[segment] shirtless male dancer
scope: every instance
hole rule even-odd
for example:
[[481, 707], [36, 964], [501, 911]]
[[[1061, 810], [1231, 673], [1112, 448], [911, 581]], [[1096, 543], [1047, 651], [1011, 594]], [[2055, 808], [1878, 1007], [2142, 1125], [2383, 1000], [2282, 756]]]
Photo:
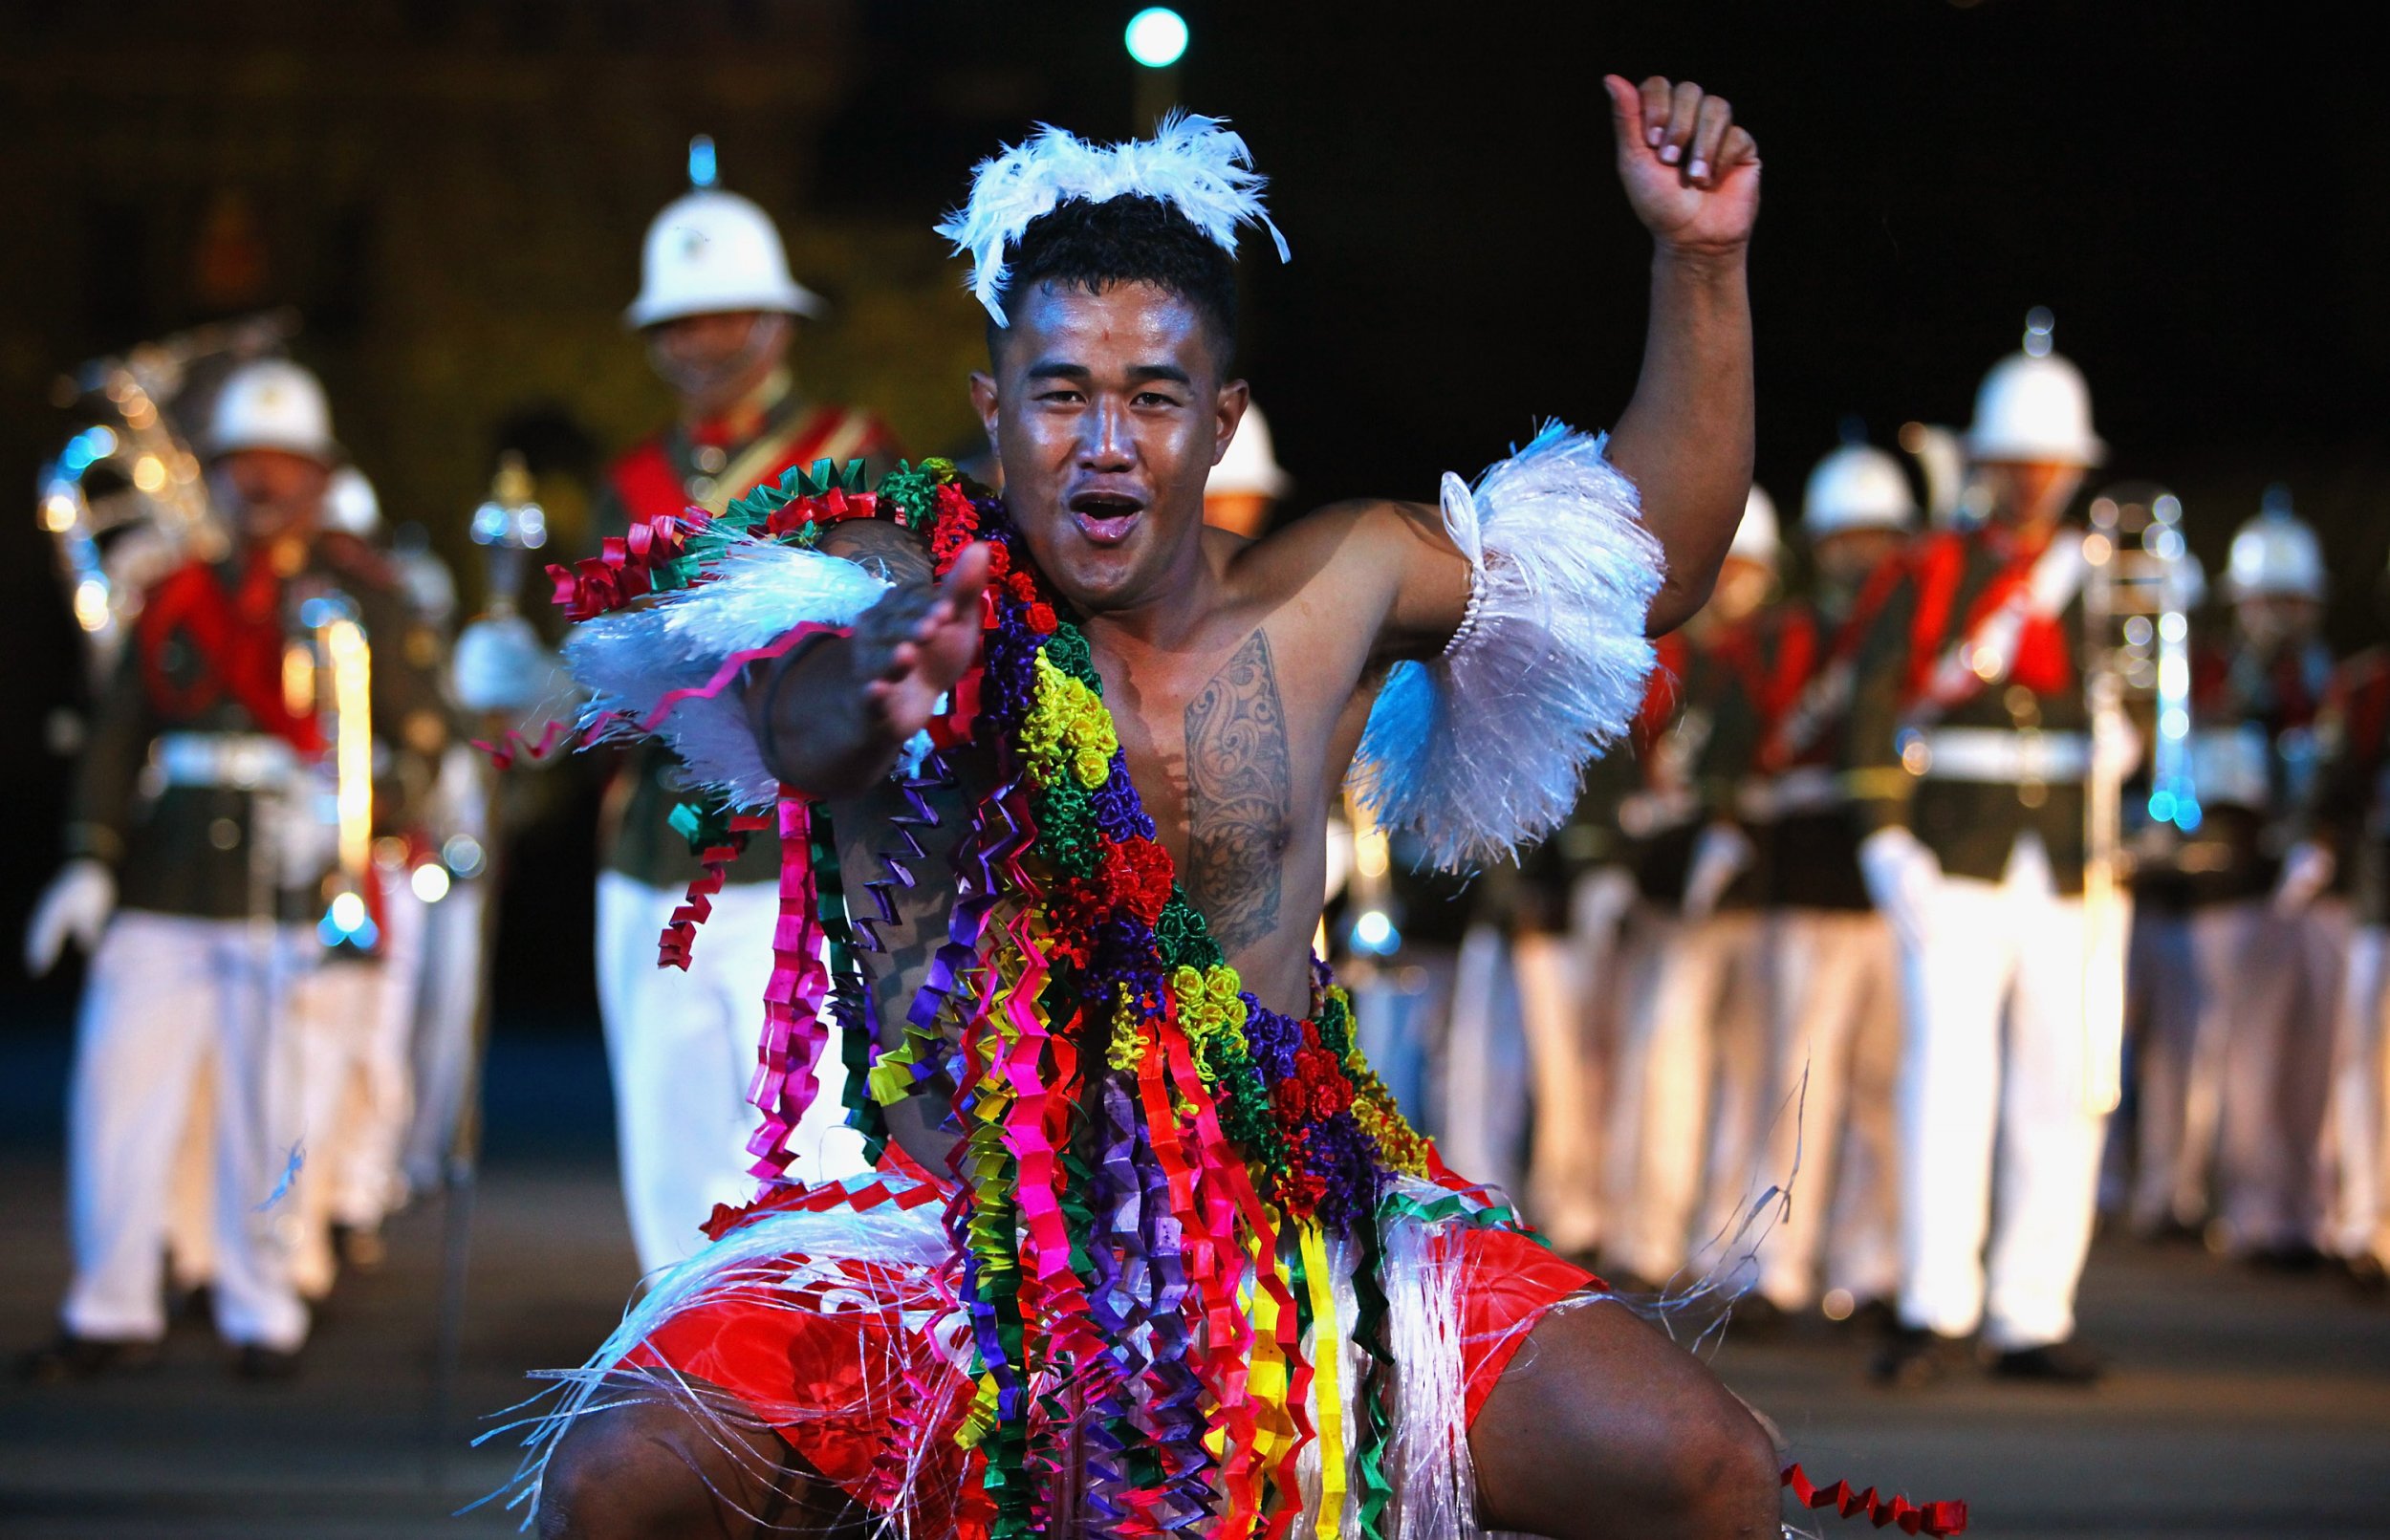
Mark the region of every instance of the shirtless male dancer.
[[[1444, 506], [1363, 500], [1325, 508], [1252, 543], [1202, 525], [1205, 474], [1228, 447], [1249, 396], [1231, 371], [1233, 276], [1202, 207], [1128, 177], [1127, 196], [1070, 184], [979, 249], [981, 294], [991, 307], [990, 365], [969, 386], [1002, 466], [1011, 549], [1076, 616], [1132, 782], [1182, 886], [1246, 990], [1256, 1023], [1319, 1011], [1310, 946], [1328, 813], [1380, 703], [1406, 665], [1423, 690], [1453, 689], [1469, 647], [1519, 647], [1476, 699], [1421, 696], [1427, 716], [1462, 728], [1457, 774], [1558, 764], [1555, 786], [1448, 791], [1422, 820], [1432, 841], [1462, 863], [1564, 816], [1585, 757], [1615, 737], [1650, 664], [1645, 638], [1676, 627], [1704, 602], [1746, 501], [1754, 434], [1746, 252], [1758, 204], [1760, 161], [1725, 101], [1687, 82], [1607, 78], [1619, 169], [1632, 210], [1654, 237], [1648, 343], [1635, 395], [1606, 444], [1548, 432], [1508, 467], [1564, 460], [1615, 491], [1623, 513], [1572, 579], [1521, 540], [1532, 519], [1504, 524], [1504, 466], [1482, 482], [1483, 534], [1466, 485], [1447, 477]], [[1559, 1538], [1774, 1535], [1779, 1512], [1777, 1453], [1764, 1425], [1698, 1361], [1575, 1270], [1520, 1315], [1496, 1377], [1473, 1358], [1464, 1465], [1475, 1485], [1449, 1531], [1511, 1530]], [[887, 839], [892, 765], [995, 650], [989, 544], [946, 548], [938, 579], [918, 528], [859, 518], [821, 526], [819, 552], [858, 564], [886, 589], [804, 646], [749, 666], [735, 689], [768, 778], [827, 814], [851, 881]], [[756, 1371], [784, 1380], [774, 1396], [731, 1383], [727, 1331], [704, 1352], [657, 1354], [678, 1394], [595, 1396], [564, 1420], [532, 1490], [543, 1537], [617, 1538], [879, 1531], [893, 1512], [864, 1476], [824, 1472], [792, 1354]], [[898, 1023], [956, 894], [931, 878], [901, 897], [921, 944], [889, 946], [880, 1019]], [[1535, 720], [1551, 671], [1618, 671], [1619, 719]], [[1193, 1512], [1151, 1495], [1129, 1520], [1069, 1519], [1094, 1532], [1230, 1532], [1204, 1497]], [[888, 1129], [915, 1177], [949, 1170], [956, 1136], [896, 1109]], [[1360, 1489], [1321, 1498], [1314, 1465], [1300, 1532], [1356, 1527]], [[1388, 814], [1418, 813], [1420, 766], [1375, 766]], [[1112, 1431], [1136, 1423], [1162, 1452], [1142, 1470], [1149, 1488], [1172, 1469], [1165, 1419], [1142, 1400]], [[1322, 1392], [1317, 1436], [1358, 1440], [1358, 1401], [1336, 1423]], [[1547, 507], [1533, 537], [1560, 550], [1580, 538]], [[1504, 605], [1554, 604], [1523, 641]], [[946, 228], [965, 246], [992, 178], [984, 166], [972, 207]], [[1284, 1486], [1242, 1520], [1260, 1529], [1295, 1496]], [[1009, 1532], [1064, 1528], [1051, 1505]], [[1396, 1361], [1391, 1380], [1407, 1399], [1418, 1368]], [[1045, 148], [1109, 155], [1050, 132]], [[1255, 1367], [1254, 1395], [1281, 1383]]]

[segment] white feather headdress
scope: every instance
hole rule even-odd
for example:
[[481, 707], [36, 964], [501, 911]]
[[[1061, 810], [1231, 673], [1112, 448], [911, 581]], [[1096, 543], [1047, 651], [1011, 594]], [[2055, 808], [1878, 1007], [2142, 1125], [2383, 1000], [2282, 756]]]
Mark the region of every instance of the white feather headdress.
[[1141, 195], [1171, 204], [1210, 239], [1233, 254], [1240, 225], [1257, 225], [1270, 231], [1281, 262], [1290, 259], [1288, 243], [1265, 211], [1259, 193], [1267, 179], [1252, 170], [1247, 143], [1219, 119], [1174, 112], [1162, 120], [1151, 139], [1105, 145], [1092, 143], [1042, 122], [1028, 141], [978, 164], [967, 203], [935, 228], [974, 262], [968, 285], [1000, 327], [1008, 323], [1000, 301], [1008, 273], [1006, 249], [1032, 221], [1071, 199], [1102, 203], [1125, 195]]

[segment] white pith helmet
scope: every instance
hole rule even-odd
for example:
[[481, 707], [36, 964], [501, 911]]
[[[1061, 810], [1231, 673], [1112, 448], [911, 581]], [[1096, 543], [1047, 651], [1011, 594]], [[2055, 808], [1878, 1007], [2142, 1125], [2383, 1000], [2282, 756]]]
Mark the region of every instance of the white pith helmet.
[[1805, 487], [1802, 521], [1804, 533], [1813, 541], [1854, 530], [1871, 529], [1906, 530], [1913, 525], [1919, 510], [1908, 480], [1898, 462], [1888, 453], [1860, 442], [1843, 445], [1823, 458], [1814, 469]]
[[332, 434], [329, 404], [320, 381], [309, 370], [286, 358], [261, 358], [240, 366], [224, 380], [213, 403], [206, 447], [212, 456], [252, 449], [282, 450], [331, 466], [340, 455]]
[[780, 235], [769, 215], [754, 202], [715, 186], [712, 142], [702, 136], [690, 143], [691, 190], [665, 206], [651, 223], [644, 238], [640, 293], [624, 314], [629, 326], [641, 328], [690, 315], [748, 311], [816, 315], [824, 302], [792, 277]]
[[353, 465], [344, 465], [333, 472], [327, 490], [323, 514], [324, 527], [368, 540], [380, 531], [381, 515], [378, 495], [370, 480]]
[[1750, 488], [1745, 511], [1730, 541], [1727, 555], [1774, 568], [1778, 563], [1781, 544], [1778, 516], [1772, 499], [1755, 482]]
[[1227, 451], [1219, 463], [1210, 468], [1205, 489], [1206, 495], [1255, 494], [1274, 499], [1284, 496], [1291, 487], [1291, 478], [1275, 459], [1273, 439], [1267, 420], [1257, 405], [1249, 403]]
[[2081, 373], [2071, 361], [2052, 351], [2052, 318], [2049, 310], [2037, 306], [2030, 315], [2023, 348], [1993, 365], [1980, 387], [1966, 447], [1974, 461], [2058, 464], [2086, 467], [2097, 466], [2105, 459], [2106, 446], [2093, 431], [2088, 386]]
[[2327, 580], [2321, 547], [2313, 527], [2293, 514], [2288, 489], [2277, 485], [2267, 491], [2262, 510], [2240, 528], [2231, 544], [2224, 587], [2227, 598], [2292, 597], [2320, 601], [2326, 597]]

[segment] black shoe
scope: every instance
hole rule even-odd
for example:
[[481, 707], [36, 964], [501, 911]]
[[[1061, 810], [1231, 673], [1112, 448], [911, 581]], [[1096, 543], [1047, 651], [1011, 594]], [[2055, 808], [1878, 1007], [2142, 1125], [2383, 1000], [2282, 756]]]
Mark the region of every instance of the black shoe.
[[246, 1381], [261, 1383], [290, 1381], [297, 1377], [300, 1365], [300, 1353], [276, 1350], [257, 1344], [244, 1344], [239, 1349], [232, 1367], [236, 1377]]
[[1901, 1390], [1918, 1390], [1945, 1378], [1966, 1353], [1964, 1339], [1945, 1337], [1926, 1329], [1897, 1325], [1870, 1365], [1871, 1377], [1879, 1384]]
[[2324, 1261], [2323, 1253], [2312, 1244], [2292, 1242], [2256, 1249], [2246, 1256], [2245, 1261], [2255, 1270], [2286, 1274], [2304, 1274], [2319, 1270]]
[[2097, 1383], [2105, 1374], [2105, 1360], [2074, 1338], [2055, 1343], [1997, 1353], [1990, 1357], [1988, 1369], [1996, 1377], [2070, 1386], [2089, 1386]]
[[53, 1384], [92, 1379], [107, 1374], [145, 1372], [156, 1367], [162, 1356], [159, 1342], [146, 1339], [103, 1339], [62, 1333], [51, 1343], [23, 1355], [18, 1361], [18, 1376], [29, 1382]]
[[169, 1298], [167, 1312], [169, 1332], [190, 1329], [208, 1330], [212, 1328], [213, 1314], [212, 1287], [206, 1283], [200, 1283], [186, 1290], [174, 1291]]

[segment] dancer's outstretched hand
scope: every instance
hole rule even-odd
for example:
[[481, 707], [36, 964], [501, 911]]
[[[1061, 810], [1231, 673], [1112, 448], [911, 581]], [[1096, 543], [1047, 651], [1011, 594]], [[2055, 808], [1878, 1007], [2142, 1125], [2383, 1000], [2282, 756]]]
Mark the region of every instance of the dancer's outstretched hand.
[[1691, 82], [1652, 76], [1637, 86], [1615, 75], [1603, 79], [1611, 103], [1619, 173], [1635, 213], [1661, 243], [1683, 249], [1723, 251], [1740, 248], [1749, 237], [1758, 206], [1760, 162], [1752, 135], [1733, 122], [1730, 104]]
[[981, 596], [989, 579], [989, 548], [977, 542], [961, 553], [944, 580], [935, 587], [894, 591], [863, 617], [857, 629], [856, 671], [865, 681], [864, 695], [878, 720], [900, 742], [927, 726], [940, 700], [973, 665], [981, 643]]

